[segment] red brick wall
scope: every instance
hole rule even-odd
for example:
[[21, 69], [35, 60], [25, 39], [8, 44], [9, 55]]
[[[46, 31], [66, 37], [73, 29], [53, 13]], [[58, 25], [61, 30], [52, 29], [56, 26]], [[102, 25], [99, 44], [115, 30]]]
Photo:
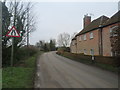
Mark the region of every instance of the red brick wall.
[[102, 32], [103, 40], [103, 56], [111, 56], [111, 50], [112, 46], [111, 48], [110, 35], [110, 29], [113, 25], [114, 26], [118, 24], [115, 24], [108, 26], [104, 28], [103, 28]]
[[86, 34], [86, 40], [81, 39], [83, 40], [81, 41], [79, 41], [79, 37], [82, 36], [82, 38], [84, 34], [79, 36], [77, 36], [77, 53], [84, 53], [84, 49], [86, 49], [86, 54], [89, 55], [90, 55], [90, 49], [94, 49], [94, 55], [99, 55], [99, 51], [98, 42], [98, 30], [93, 30], [95, 31], [90, 31], [93, 32], [93, 39], [90, 39], [90, 32], [87, 33]]
[[[71, 42], [70, 49], [71, 53], [76, 53], [76, 43], [75, 45], [76, 41], [77, 40], [72, 40]], [[73, 44], [74, 42], [74, 46]]]
[[[77, 36], [77, 48], [76, 50], [76, 45], [72, 45], [71, 48], [71, 52], [73, 53], [77, 53], [75, 52], [80, 53], [84, 53], [84, 49], [86, 49], [86, 54], [89, 55], [90, 55], [90, 49], [94, 49], [94, 55], [99, 55], [99, 38], [98, 33], [99, 29], [97, 30], [96, 30], [89, 32], [86, 33], [86, 40], [83, 40], [83, 36], [84, 34]], [[102, 36], [103, 50], [103, 56], [111, 56], [111, 48], [112, 50], [110, 39], [110, 29], [113, 25], [114, 26], [119, 24], [114, 24], [103, 28], [102, 31]], [[93, 32], [93, 39], [90, 39], [90, 33]], [[78, 40], [80, 39], [80, 36], [82, 36], [82, 41]]]

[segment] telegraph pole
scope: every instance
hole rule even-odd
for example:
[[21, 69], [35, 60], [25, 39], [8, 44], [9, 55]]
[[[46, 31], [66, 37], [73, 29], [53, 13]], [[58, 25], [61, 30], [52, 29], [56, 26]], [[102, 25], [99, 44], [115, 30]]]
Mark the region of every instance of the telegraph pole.
[[29, 5], [27, 8], [27, 47], [29, 47]]
[[[14, 57], [13, 59], [14, 55], [14, 37], [12, 37], [12, 43], [11, 56], [11, 68], [13, 65]], [[16, 16], [16, 2], [15, 0], [14, 12], [14, 19], [13, 26], [15, 26]]]

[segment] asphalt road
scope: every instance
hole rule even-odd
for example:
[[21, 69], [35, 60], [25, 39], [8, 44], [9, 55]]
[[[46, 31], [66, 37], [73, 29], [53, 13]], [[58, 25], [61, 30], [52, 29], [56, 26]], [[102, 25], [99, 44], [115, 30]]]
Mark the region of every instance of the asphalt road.
[[73, 61], [58, 55], [53, 52], [48, 52], [50, 53], [45, 53], [39, 57], [37, 64], [37, 75], [35, 83], [35, 88], [117, 88], [118, 86], [118, 76], [115, 74], [111, 72], [105, 70], [99, 69], [99, 68], [87, 65], [77, 62]]

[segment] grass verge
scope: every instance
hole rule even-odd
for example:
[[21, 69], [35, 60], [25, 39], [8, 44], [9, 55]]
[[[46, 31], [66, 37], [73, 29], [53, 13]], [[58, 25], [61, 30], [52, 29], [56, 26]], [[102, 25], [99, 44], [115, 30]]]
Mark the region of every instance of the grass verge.
[[110, 71], [116, 73], [118, 73], [118, 68], [114, 66], [107, 64], [100, 63], [95, 61], [96, 62], [92, 63], [92, 60], [88, 60], [87, 58], [85, 59], [86, 58], [82, 59], [84, 58], [80, 58], [73, 54], [72, 56], [72, 53], [67, 52], [65, 53], [60, 53], [62, 54], [56, 53], [59, 55], [63, 56], [72, 60], [86, 64], [90, 65], [101, 68], [102, 69]]
[[36, 54], [35, 55], [30, 57], [27, 59], [21, 62], [23, 63], [19, 64], [19, 66], [13, 67], [7, 67], [2, 69], [2, 88], [33, 88], [34, 86], [34, 82], [33, 84], [34, 80], [34, 75], [35, 71], [36, 67], [35, 69], [36, 64], [35, 66], [36, 62], [36, 58], [38, 54], [42, 54], [42, 52]]

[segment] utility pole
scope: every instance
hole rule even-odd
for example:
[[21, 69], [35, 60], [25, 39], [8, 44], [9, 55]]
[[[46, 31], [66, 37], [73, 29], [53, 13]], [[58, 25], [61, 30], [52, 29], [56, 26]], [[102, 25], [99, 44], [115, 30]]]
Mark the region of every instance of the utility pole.
[[29, 5], [27, 8], [27, 47], [29, 47]]
[[[12, 37], [12, 43], [11, 56], [11, 68], [13, 65], [14, 57], [13, 59], [14, 55], [14, 37]], [[16, 2], [15, 0], [14, 11], [14, 17], [13, 26], [15, 26], [16, 16]]]

